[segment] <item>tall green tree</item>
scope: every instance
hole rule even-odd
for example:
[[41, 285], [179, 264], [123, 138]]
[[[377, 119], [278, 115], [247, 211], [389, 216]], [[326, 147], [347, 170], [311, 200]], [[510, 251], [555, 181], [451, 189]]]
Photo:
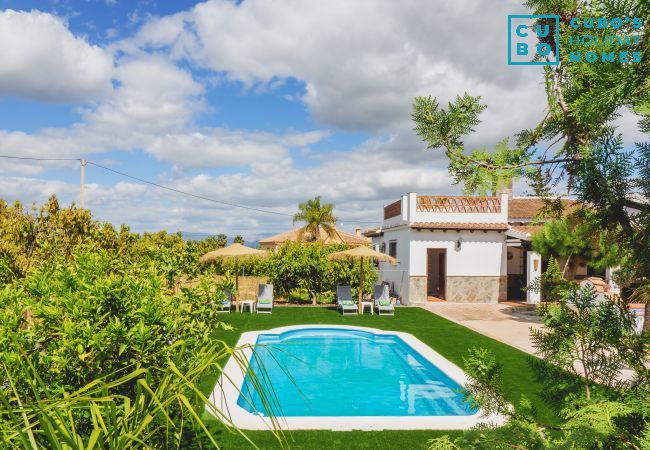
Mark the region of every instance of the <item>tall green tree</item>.
[[305, 222], [306, 224], [300, 231], [300, 240], [311, 241], [319, 241], [323, 240], [327, 237], [334, 238], [338, 237], [335, 225], [338, 219], [333, 215], [334, 205], [330, 203], [321, 203], [321, 197], [319, 196], [298, 205], [299, 211], [294, 215], [293, 220], [294, 224], [298, 222]]
[[245, 241], [242, 235], [236, 235], [233, 239], [233, 243], [236, 243], [244, 245]]
[[[465, 93], [443, 108], [434, 97], [418, 97], [414, 100], [412, 116], [416, 131], [431, 149], [443, 148], [450, 161], [449, 169], [456, 182], [463, 183], [467, 192], [484, 192], [492, 190], [500, 182], [518, 178], [526, 179], [536, 195], [551, 199], [558, 184], [565, 184], [569, 192], [593, 209], [596, 223], [631, 256], [625, 260], [620, 283], [646, 304], [646, 331], [650, 327], [650, 201], [650, 141], [636, 143], [635, 148], [624, 148], [622, 135], [616, 133], [614, 120], [624, 111], [630, 111], [637, 116], [639, 129], [646, 137], [650, 132], [650, 3], [645, 0], [596, 0], [592, 1], [560, 0], [531, 0], [525, 3], [535, 14], [557, 14], [560, 18], [559, 65], [544, 67], [544, 83], [547, 101], [539, 106], [541, 120], [516, 135], [512, 145], [505, 139], [493, 150], [465, 148], [464, 140], [480, 122], [480, 116], [486, 107], [479, 98]], [[633, 54], [638, 52], [641, 62], [601, 61], [589, 62], [584, 58], [579, 62], [570, 61], [571, 39], [586, 34], [601, 38], [591, 47], [581, 47], [579, 51], [610, 52]], [[639, 37], [619, 45], [602, 45], [607, 34], [613, 34], [612, 28], [575, 28], [570, 25], [573, 18], [640, 18], [644, 26], [637, 27], [638, 21], [624, 21], [616, 31], [616, 35], [633, 35]], [[552, 30], [544, 40], [555, 48], [556, 30]]]

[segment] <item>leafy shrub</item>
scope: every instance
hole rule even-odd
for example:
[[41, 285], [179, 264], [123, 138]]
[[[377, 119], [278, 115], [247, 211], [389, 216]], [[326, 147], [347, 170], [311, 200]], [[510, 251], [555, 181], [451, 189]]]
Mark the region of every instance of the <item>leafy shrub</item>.
[[532, 239], [532, 245], [534, 250], [542, 255], [542, 257], [549, 260], [558, 259], [562, 263], [561, 275], [570, 280], [575, 279], [575, 273], [580, 262], [585, 263], [594, 268], [603, 270], [608, 267], [619, 265], [623, 256], [622, 251], [606, 232], [599, 227], [592, 212], [583, 208], [574, 211], [562, 218], [551, 220], [545, 223], [540, 231], [535, 234]]
[[[288, 242], [273, 251], [265, 263], [263, 273], [269, 277], [269, 282], [273, 284], [275, 290], [279, 295], [288, 296], [293, 292], [299, 290], [307, 291], [313, 303], [317, 302], [324, 293], [335, 291], [337, 284], [350, 285], [356, 289], [359, 285], [359, 261], [329, 261], [328, 256], [332, 253], [348, 249], [347, 245], [331, 244], [327, 245], [320, 242], [301, 243], [297, 242]], [[370, 261], [366, 261], [363, 268], [364, 272], [364, 292], [370, 292], [373, 284], [376, 280], [376, 274]]]
[[[611, 301], [597, 302], [593, 290], [587, 287], [577, 290], [567, 291], [558, 304], [542, 305], [540, 311], [544, 328], [539, 330], [531, 329], [532, 341], [541, 360], [531, 359], [531, 365], [538, 380], [542, 382], [544, 388], [536, 402], [546, 402], [563, 420], [560, 425], [551, 425], [538, 422], [532, 400], [523, 397], [516, 405], [510, 405], [503, 396], [502, 364], [486, 349], [472, 349], [464, 360], [468, 381], [464, 388], [464, 400], [486, 413], [499, 413], [507, 418], [506, 424], [500, 427], [484, 424], [456, 438], [445, 436], [429, 440], [430, 450], [463, 448], [492, 449], [523, 448], [528, 449], [554, 449], [558, 448], [587, 449], [650, 448], [650, 386], [647, 381], [647, 336], [635, 334], [631, 318], [624, 306]], [[621, 378], [621, 370], [627, 365], [635, 369], [635, 376], [631, 381]]]
[[541, 300], [544, 302], [559, 302], [569, 294], [577, 289], [577, 285], [565, 278], [559, 268], [556, 258], [550, 257], [547, 270], [538, 277], [534, 279], [530, 285], [523, 289], [535, 292], [541, 292]]
[[[95, 380], [76, 390], [62, 395], [51, 390], [47, 381], [30, 363], [30, 357], [17, 361], [10, 372], [5, 365], [0, 374], [7, 377], [7, 382], [0, 389], [0, 431], [3, 443], [11, 448], [22, 448], [32, 450], [38, 448], [118, 449], [135, 448], [181, 448], [183, 443], [200, 436], [217, 448], [216, 443], [201, 418], [202, 405], [211, 403], [197, 387], [201, 378], [221, 364], [231, 353], [223, 346], [213, 345], [204, 348], [186, 364], [183, 373], [171, 360], [162, 366], [141, 367]], [[35, 395], [25, 395], [22, 387], [23, 383]], [[179, 342], [172, 346], [176, 351], [186, 344]], [[128, 397], [120, 393], [132, 389]], [[221, 417], [228, 424], [228, 417]], [[24, 382], [17, 384], [18, 378]]]
[[[124, 371], [150, 366], [161, 367], [171, 362], [182, 371], [192, 362], [195, 351], [210, 343], [210, 334], [219, 323], [208, 287], [200, 286], [173, 294], [165, 289], [165, 282], [153, 264], [135, 265], [121, 259], [114, 252], [83, 245], [74, 250], [69, 263], [64, 256], [55, 257], [52, 264], [42, 265], [0, 292], [0, 346], [4, 349], [1, 358], [10, 374], [19, 361], [27, 357], [34, 369], [43, 379], [51, 393], [60, 394], [73, 391], [96, 379], [122, 375]], [[136, 385], [125, 383], [120, 386], [121, 394], [129, 396], [135, 393]], [[19, 391], [24, 398], [34, 398], [27, 385], [19, 383]]]
[[586, 398], [590, 400], [590, 389], [596, 383], [614, 388], [621, 383], [620, 374], [626, 363], [623, 353], [618, 350], [623, 342], [634, 335], [634, 320], [628, 311], [609, 300], [598, 302], [594, 290], [589, 286], [568, 293], [566, 297], [556, 304], [540, 306], [539, 312], [545, 328], [539, 329], [531, 329], [531, 339], [538, 355], [547, 361], [567, 371], [583, 377]]

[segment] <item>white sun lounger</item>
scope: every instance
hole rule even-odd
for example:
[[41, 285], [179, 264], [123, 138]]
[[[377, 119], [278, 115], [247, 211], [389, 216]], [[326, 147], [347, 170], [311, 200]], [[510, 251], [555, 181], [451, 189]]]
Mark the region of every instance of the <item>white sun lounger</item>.
[[351, 286], [342, 286], [338, 285], [337, 288], [337, 309], [340, 309], [343, 315], [348, 314], [358, 314], [358, 309], [355, 301], [353, 300], [352, 295]]
[[394, 306], [391, 304], [390, 299], [388, 285], [383, 284], [383, 285], [374, 285], [374, 291], [375, 307], [379, 315], [394, 315]]
[[256, 306], [257, 313], [272, 313], [273, 303], [273, 284], [260, 284], [258, 288], [257, 307]]
[[220, 313], [230, 313], [231, 311], [232, 299], [232, 292], [228, 290], [224, 290], [221, 292], [225, 295], [226, 299], [222, 301], [217, 300], [217, 312]]

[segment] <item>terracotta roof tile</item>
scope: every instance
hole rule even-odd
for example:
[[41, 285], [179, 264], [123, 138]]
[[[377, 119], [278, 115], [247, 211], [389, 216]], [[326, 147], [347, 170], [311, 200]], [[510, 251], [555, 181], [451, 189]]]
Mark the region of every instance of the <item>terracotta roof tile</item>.
[[[537, 197], [510, 197], [508, 205], [508, 213], [509, 219], [533, 219], [536, 215], [545, 205], [544, 199]], [[575, 202], [574, 200], [566, 199], [561, 199], [565, 207], [571, 207]]]
[[417, 211], [434, 212], [465, 213], [499, 213], [501, 210], [501, 204], [500, 197], [484, 197], [462, 196], [425, 196], [419, 195], [417, 198]]
[[509, 225], [506, 223], [472, 223], [450, 222], [416, 222], [409, 225], [414, 229], [435, 229], [458, 230], [484, 230], [505, 231], [509, 229]]
[[382, 234], [382, 229], [381, 227], [377, 227], [375, 228], [367, 229], [362, 232], [363, 235], [369, 238], [374, 236], [378, 236]]

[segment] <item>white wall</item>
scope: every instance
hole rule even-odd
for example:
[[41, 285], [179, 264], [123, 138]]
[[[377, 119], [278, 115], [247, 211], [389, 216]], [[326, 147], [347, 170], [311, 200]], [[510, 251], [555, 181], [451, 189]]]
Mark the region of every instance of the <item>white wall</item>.
[[508, 197], [505, 193], [500, 196], [501, 202], [500, 212], [496, 213], [463, 213], [437, 212], [417, 211], [417, 193], [409, 193], [401, 197], [401, 215], [383, 221], [383, 227], [386, 228], [405, 223], [426, 222], [448, 222], [471, 223], [508, 223]]
[[[507, 276], [507, 262], [505, 250], [505, 234], [493, 231], [484, 232], [480, 231], [471, 232], [467, 231], [446, 231], [410, 230], [411, 243], [410, 248], [410, 276], [427, 276], [427, 248], [442, 248], [447, 249], [447, 276]], [[459, 238], [463, 239], [460, 250], [455, 250], [455, 243]]]
[[[532, 251], [527, 251], [527, 285], [530, 286], [535, 280], [541, 276], [542, 272], [542, 260], [540, 254]], [[541, 299], [541, 292], [539, 291], [528, 290], [526, 294], [527, 298], [527, 303], [534, 304], [540, 303]]]
[[504, 217], [503, 208], [501, 213], [461, 213], [439, 212], [433, 212], [419, 211], [413, 212], [410, 216], [411, 222], [447, 222], [470, 223], [507, 223], [507, 217]]
[[408, 273], [410, 252], [409, 243], [409, 235], [410, 229], [406, 227], [405, 228], [385, 231], [383, 236], [373, 237], [372, 239], [373, 245], [378, 245], [385, 244], [387, 255], [389, 250], [389, 242], [393, 240], [397, 241], [397, 258], [400, 263], [394, 266], [388, 263], [379, 263], [380, 272], [379, 273], [379, 282], [387, 282], [393, 284], [396, 292], [402, 299], [408, 299], [408, 287], [409, 277]]

